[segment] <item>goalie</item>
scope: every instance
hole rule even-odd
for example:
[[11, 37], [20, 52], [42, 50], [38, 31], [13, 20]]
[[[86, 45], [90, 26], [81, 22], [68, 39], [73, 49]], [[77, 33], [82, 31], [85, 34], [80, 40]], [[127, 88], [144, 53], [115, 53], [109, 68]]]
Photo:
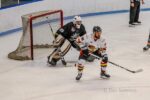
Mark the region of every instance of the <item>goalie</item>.
[[77, 37], [84, 36], [82, 35], [86, 34], [86, 31], [84, 25], [82, 23], [81, 17], [79, 16], [75, 16], [73, 19], [73, 21], [68, 23], [59, 29], [58, 30], [55, 35], [55, 41], [53, 42], [53, 46], [55, 47], [54, 51], [48, 56], [48, 63], [54, 66], [57, 64], [57, 60], [58, 62], [61, 58], [62, 63], [65, 65], [66, 65], [66, 61], [64, 59], [65, 54], [70, 50], [71, 46], [72, 46], [79, 51], [80, 49], [80, 48], [76, 42], [77, 41], [75, 41]]
[[105, 38], [104, 40], [101, 36], [102, 31], [100, 27], [98, 26], [94, 26], [93, 29], [93, 34], [85, 35], [87, 37], [84, 37], [80, 39], [77, 40], [81, 40], [78, 42], [82, 43], [79, 57], [78, 62], [76, 65], [77, 66], [78, 74], [76, 77], [76, 80], [80, 80], [81, 76], [82, 78], [82, 74], [84, 67], [84, 61], [92, 61], [96, 58], [95, 57], [91, 55], [93, 55], [97, 56], [103, 59], [101, 60], [100, 65], [100, 74], [101, 78], [109, 78], [110, 76], [110, 75], [106, 73], [106, 69], [108, 60], [108, 57], [106, 51], [106, 43]]

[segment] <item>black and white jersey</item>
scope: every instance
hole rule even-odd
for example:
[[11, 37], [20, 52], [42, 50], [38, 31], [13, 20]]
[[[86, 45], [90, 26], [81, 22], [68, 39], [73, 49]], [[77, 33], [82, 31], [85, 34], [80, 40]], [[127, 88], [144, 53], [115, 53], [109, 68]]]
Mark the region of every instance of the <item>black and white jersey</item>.
[[68, 23], [62, 27], [63, 28], [58, 29], [56, 33], [60, 34], [67, 39], [72, 38], [77, 38], [79, 36], [83, 36], [86, 32], [85, 28], [83, 24], [81, 24], [80, 29], [77, 29], [73, 23], [74, 22], [69, 22], [71, 23]]

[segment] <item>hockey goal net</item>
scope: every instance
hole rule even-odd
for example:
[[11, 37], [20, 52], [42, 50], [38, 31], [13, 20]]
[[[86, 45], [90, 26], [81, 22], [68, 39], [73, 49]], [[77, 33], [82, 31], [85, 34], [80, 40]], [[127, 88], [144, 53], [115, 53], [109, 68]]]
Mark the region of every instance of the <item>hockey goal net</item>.
[[50, 48], [54, 39], [54, 35], [58, 28], [62, 27], [63, 23], [63, 11], [61, 10], [57, 10], [53, 11], [50, 10], [46, 11], [41, 11], [28, 14], [22, 16], [22, 24], [23, 32], [22, 36], [20, 40], [20, 42], [16, 50], [8, 54], [8, 58], [14, 59], [17, 60], [33, 60], [35, 56], [35, 52], [37, 49]]

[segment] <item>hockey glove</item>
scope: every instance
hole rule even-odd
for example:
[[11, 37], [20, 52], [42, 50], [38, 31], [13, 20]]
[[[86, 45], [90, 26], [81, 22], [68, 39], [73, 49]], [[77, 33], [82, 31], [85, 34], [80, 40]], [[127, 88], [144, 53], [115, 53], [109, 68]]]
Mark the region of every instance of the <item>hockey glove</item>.
[[70, 41], [71, 45], [76, 49], [78, 50], [76, 51], [80, 51], [81, 49], [79, 45], [77, 45], [79, 44], [75, 42], [77, 41]]
[[102, 61], [104, 62], [108, 62], [108, 58], [107, 54], [104, 54], [102, 57]]

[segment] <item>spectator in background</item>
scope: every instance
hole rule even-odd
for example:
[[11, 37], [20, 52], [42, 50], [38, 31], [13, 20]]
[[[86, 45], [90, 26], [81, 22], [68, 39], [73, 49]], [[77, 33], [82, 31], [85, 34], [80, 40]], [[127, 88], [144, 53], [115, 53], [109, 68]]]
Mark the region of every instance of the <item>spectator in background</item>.
[[144, 0], [130, 0], [130, 17], [129, 26], [133, 26], [137, 24], [141, 24], [141, 22], [139, 20], [140, 6], [141, 3], [144, 4]]

